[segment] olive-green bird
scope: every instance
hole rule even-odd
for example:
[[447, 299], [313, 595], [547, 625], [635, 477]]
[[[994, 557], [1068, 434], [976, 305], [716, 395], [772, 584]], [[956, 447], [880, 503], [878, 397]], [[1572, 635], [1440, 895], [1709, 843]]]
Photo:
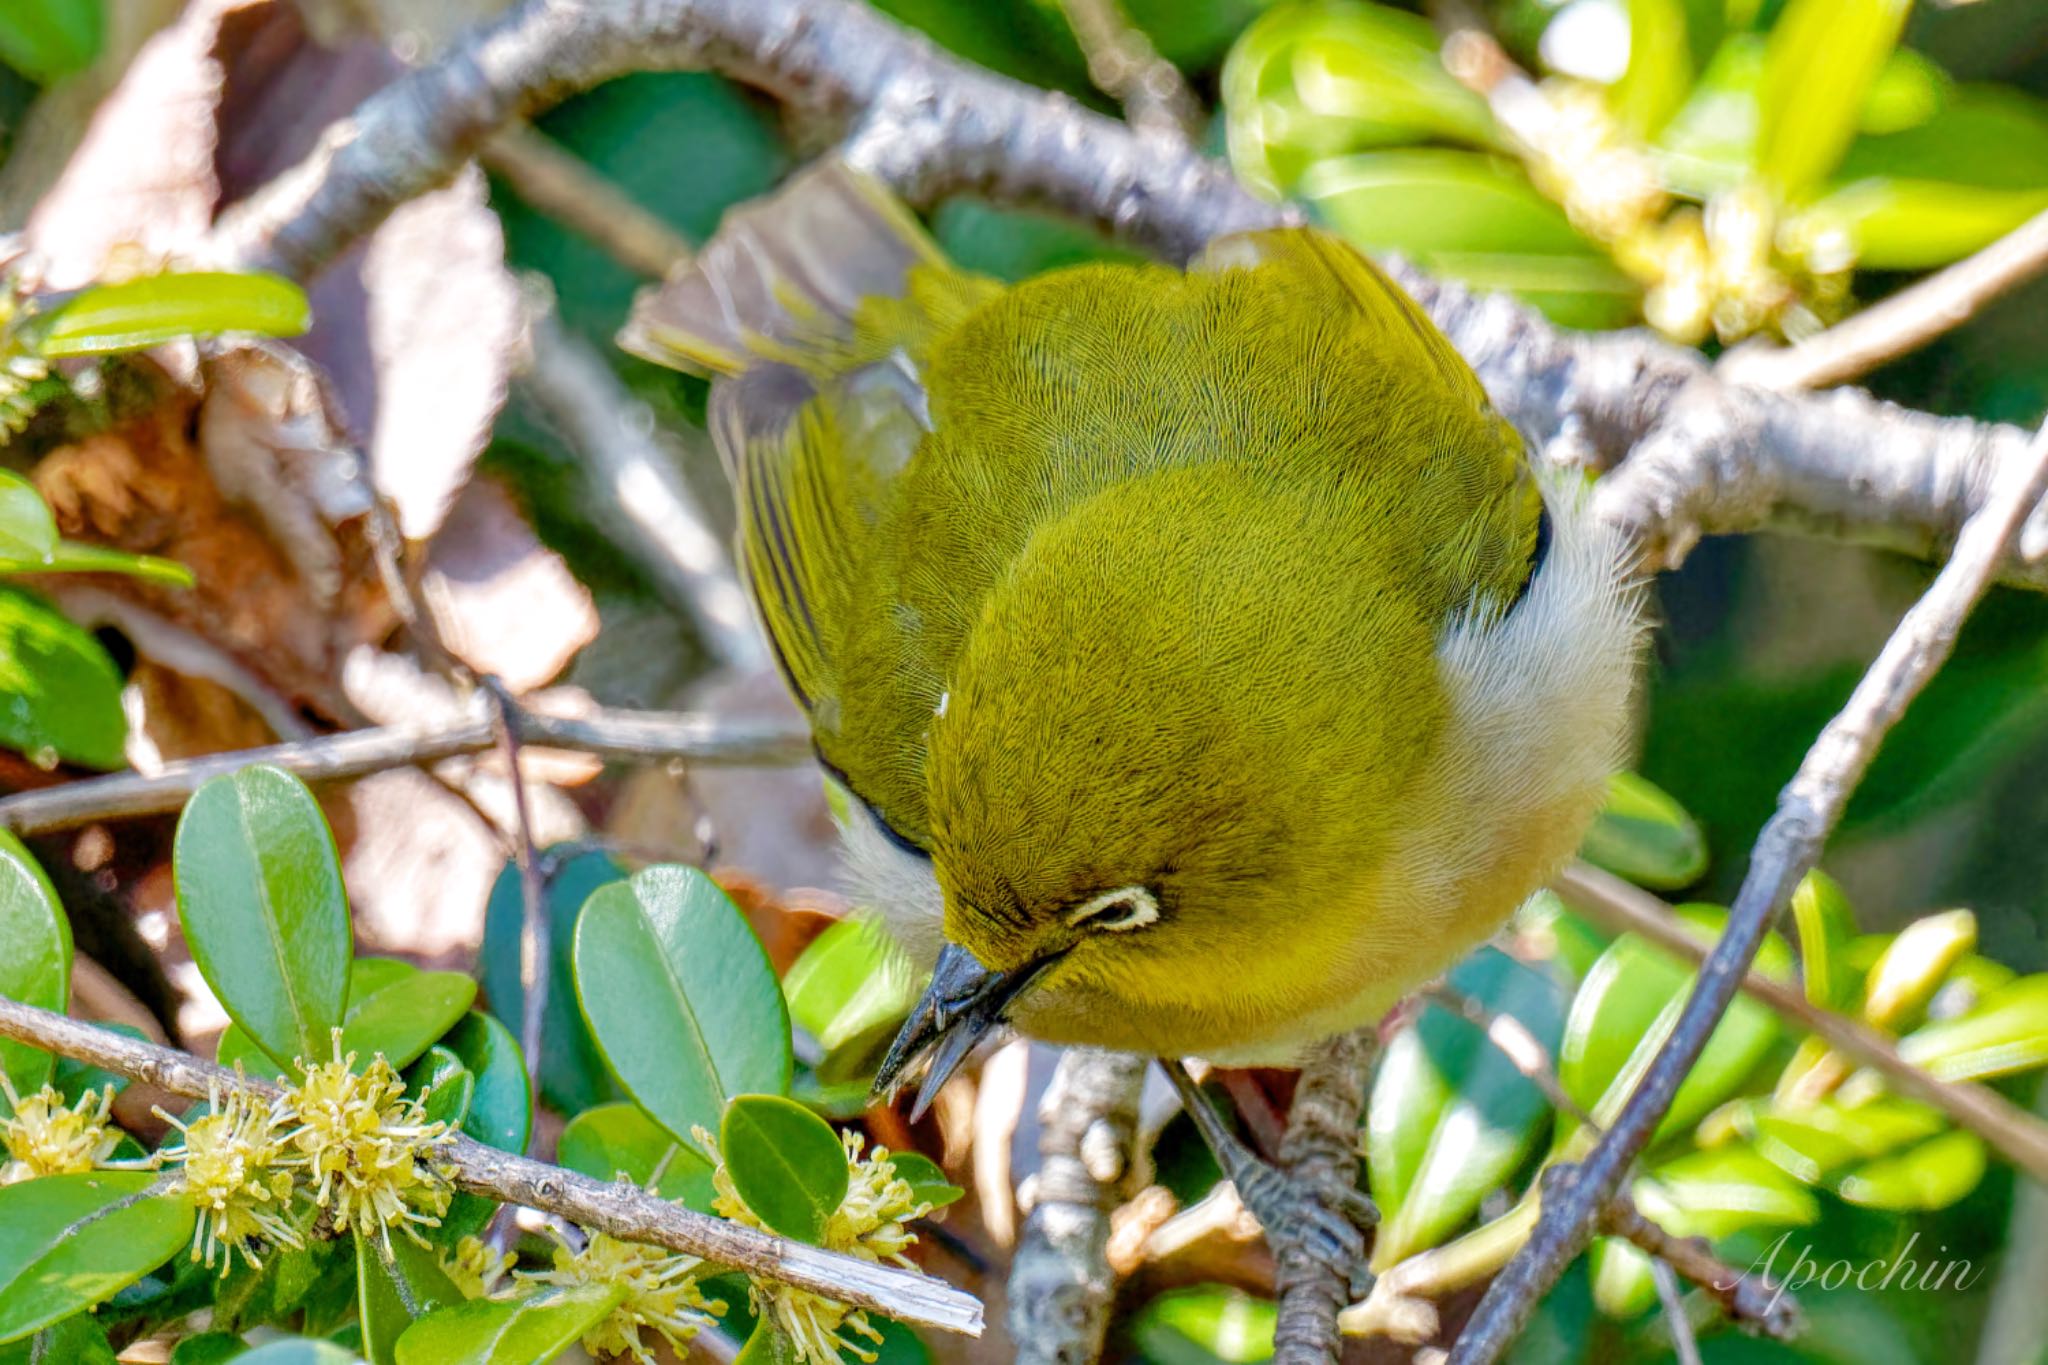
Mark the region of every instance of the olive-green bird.
[[956, 269], [882, 188], [836, 162], [804, 173], [772, 199], [733, 215], [693, 267], [643, 298], [622, 341], [643, 356], [715, 375], [709, 419], [736, 489], [742, 573], [825, 765], [855, 798], [844, 830], [857, 892], [935, 978], [884, 1067], [884, 1084], [929, 1055], [925, 1095], [1001, 1020], [1037, 1038], [1173, 1057], [1287, 1063], [1304, 1045], [1367, 1022], [1485, 938], [1571, 854], [1621, 757], [1641, 628], [1624, 547], [1568, 484], [1539, 477], [1465, 363], [1407, 296], [1350, 246], [1313, 229], [1268, 230], [1219, 239], [1186, 272], [1160, 265], [1086, 264], [1009, 286]]

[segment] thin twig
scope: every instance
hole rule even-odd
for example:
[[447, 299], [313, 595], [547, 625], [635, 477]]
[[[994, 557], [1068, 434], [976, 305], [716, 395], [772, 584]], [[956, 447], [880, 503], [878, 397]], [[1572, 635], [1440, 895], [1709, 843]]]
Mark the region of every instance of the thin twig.
[[[2048, 1187], [2048, 1124], [1983, 1085], [1940, 1079], [1901, 1058], [1893, 1041], [1851, 1018], [1813, 1004], [1800, 991], [1765, 977], [1751, 968], [1742, 975], [1740, 988], [1801, 1028], [1825, 1040], [1834, 1050], [1881, 1074], [1893, 1091], [1933, 1106], [1984, 1139], [2000, 1155]], [[1694, 965], [1705, 961], [1711, 950], [1681, 926], [1668, 904], [1612, 874], [1577, 862], [1560, 875], [1553, 886], [1563, 900], [1604, 927], [1619, 932], [1634, 932]]]
[[1716, 369], [1729, 382], [1780, 390], [1823, 387], [1857, 377], [1965, 323], [1999, 296], [2048, 270], [2048, 211], [2044, 211], [1984, 249], [1923, 279], [1790, 348], [1744, 347], [1728, 352]]
[[[1795, 1336], [1800, 1324], [1794, 1301], [1766, 1276], [1736, 1272], [1714, 1255], [1704, 1239], [1676, 1237], [1642, 1213], [1625, 1195], [1609, 1203], [1600, 1214], [1600, 1230], [1628, 1241], [1651, 1258], [1654, 1266], [1665, 1266], [1713, 1295], [1732, 1319], [1781, 1341]], [[1675, 1338], [1685, 1329], [1685, 1315], [1681, 1304], [1673, 1313]], [[1545, 1182], [1546, 1204], [1551, 1185]], [[1554, 1175], [1567, 1168], [1553, 1168]]]
[[1495, 1361], [1508, 1348], [1538, 1301], [1592, 1236], [1603, 1207], [1613, 1198], [1732, 999], [1767, 930], [1817, 856], [1886, 733], [1947, 659], [1966, 615], [1989, 587], [2013, 538], [2048, 486], [2048, 426], [2043, 426], [2025, 461], [2015, 466], [1982, 510], [1965, 527], [1952, 558], [1905, 616], [1840, 713], [1822, 731], [1783, 794], [1753, 851], [1749, 868], [1718, 943], [1703, 964], [1673, 1031], [1617, 1117], [1558, 1200], [1546, 1200], [1537, 1231], [1488, 1290], [1453, 1351], [1456, 1365]]
[[529, 1094], [534, 1103], [539, 1103], [543, 1035], [550, 981], [551, 931], [545, 881], [534, 836], [529, 801], [525, 786], [517, 702], [496, 677], [481, 678], [481, 690], [491, 706], [495, 744], [507, 770], [515, 826], [511, 832], [515, 867], [519, 875], [522, 898], [519, 974], [522, 994], [521, 1041], [527, 1066]]
[[[493, 720], [480, 698], [459, 718], [431, 727], [396, 726], [361, 729], [304, 741], [230, 752], [168, 764], [154, 774], [121, 773], [0, 797], [0, 828], [30, 835], [110, 819], [175, 812], [207, 779], [257, 763], [275, 764], [313, 783], [344, 780], [389, 769], [482, 752], [496, 744]], [[808, 761], [811, 743], [807, 731], [791, 721], [730, 719], [703, 714], [599, 709], [579, 717], [553, 716], [522, 707], [517, 718], [520, 737], [529, 744], [633, 760], [678, 760], [724, 766], [778, 766]]]
[[1200, 127], [1203, 109], [1176, 66], [1160, 54], [1145, 32], [1134, 23], [1120, 0], [1060, 0], [1060, 6], [1086, 59], [1091, 83], [1122, 105], [1127, 120], [1138, 130], [1185, 143]]
[[[1360, 1119], [1364, 1104], [1368, 1062], [1377, 1040], [1376, 1028], [1369, 1027], [1333, 1037], [1314, 1048], [1301, 1069], [1280, 1151], [1281, 1163], [1291, 1176], [1317, 1190], [1352, 1190], [1357, 1183]], [[1351, 1286], [1340, 1268], [1324, 1264], [1289, 1244], [1277, 1258], [1275, 1277], [1278, 1301], [1274, 1353], [1275, 1365], [1315, 1365], [1336, 1360], [1338, 1335], [1337, 1318], [1350, 1298]]]
[[631, 545], [666, 601], [686, 612], [703, 647], [723, 665], [742, 671], [764, 671], [770, 664], [767, 649], [724, 543], [681, 476], [674, 455], [665, 447], [654, 417], [595, 350], [563, 328], [551, 311], [533, 318], [533, 366], [522, 385], [565, 438], [600, 495], [593, 500], [618, 537]]
[[[686, 1209], [626, 1182], [604, 1182], [460, 1137], [446, 1150], [457, 1187], [501, 1201], [540, 1209], [630, 1241], [662, 1246], [896, 1317], [905, 1322], [971, 1335], [981, 1332], [982, 1312], [978, 1301], [936, 1279], [793, 1242]], [[79, 1059], [183, 1097], [206, 1098], [210, 1087], [275, 1096], [277, 1087], [177, 1051], [136, 1040], [53, 1012], [0, 998], [0, 1036]]]
[[1667, 1260], [1653, 1257], [1650, 1262], [1652, 1274], [1665, 1320], [1670, 1330], [1678, 1365], [1702, 1365], [1697, 1339], [1688, 1316], [1677, 1274]]
[[660, 279], [691, 257], [691, 244], [676, 231], [581, 158], [523, 122], [502, 128], [484, 145], [481, 158], [487, 169], [504, 180], [527, 205], [585, 237], [621, 264], [652, 279]]
[[1040, 1105], [1040, 1167], [1035, 1177], [1036, 1195], [1010, 1266], [1007, 1323], [1018, 1361], [1041, 1365], [1087, 1365], [1099, 1356], [1116, 1290], [1116, 1276], [1108, 1257], [1111, 1212], [1121, 1201], [1139, 1154], [1135, 1150], [1139, 1100], [1148, 1063], [1145, 1058], [1088, 1049], [1064, 1051]]

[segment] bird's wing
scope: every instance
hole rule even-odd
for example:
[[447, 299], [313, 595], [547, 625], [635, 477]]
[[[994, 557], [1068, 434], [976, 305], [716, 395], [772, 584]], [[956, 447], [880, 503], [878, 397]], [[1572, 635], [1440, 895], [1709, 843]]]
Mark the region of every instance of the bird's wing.
[[786, 678], [810, 719], [821, 755], [878, 813], [915, 806], [910, 822], [921, 825], [921, 792], [912, 788], [887, 800], [890, 774], [866, 774], [842, 741], [844, 644], [873, 559], [872, 546], [896, 483], [930, 428], [923, 373], [929, 348], [956, 320], [1000, 286], [950, 267], [908, 210], [875, 181], [829, 159], [795, 176], [771, 197], [732, 212], [696, 260], [637, 301], [620, 345], [658, 363], [714, 376], [708, 421], [734, 487], [740, 568]]

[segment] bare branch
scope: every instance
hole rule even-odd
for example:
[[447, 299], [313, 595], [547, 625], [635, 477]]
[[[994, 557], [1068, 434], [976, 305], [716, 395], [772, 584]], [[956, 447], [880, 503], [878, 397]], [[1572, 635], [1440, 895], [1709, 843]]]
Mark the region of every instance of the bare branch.
[[525, 203], [592, 242], [621, 264], [652, 279], [660, 279], [691, 256], [690, 244], [657, 215], [645, 208], [582, 159], [530, 126], [516, 123], [497, 132], [483, 147], [482, 160], [487, 169], [506, 181]]
[[[1761, 1275], [1754, 1278], [1735, 1271], [1715, 1256], [1703, 1239], [1675, 1237], [1642, 1213], [1633, 1202], [1623, 1195], [1609, 1204], [1601, 1213], [1600, 1230], [1627, 1240], [1652, 1258], [1653, 1266], [1666, 1267], [1712, 1294], [1733, 1320], [1780, 1340], [1791, 1340], [1800, 1326], [1794, 1302], [1778, 1285]], [[1684, 1329], [1685, 1316], [1681, 1306], [1669, 1312], [1674, 1321], [1674, 1336]], [[1556, 1174], [1567, 1168], [1554, 1168]]]
[[[174, 812], [209, 778], [261, 762], [279, 766], [311, 783], [330, 782], [487, 750], [495, 743], [492, 717], [479, 698], [459, 720], [429, 728], [397, 726], [357, 730], [309, 740], [219, 754], [165, 765], [156, 774], [121, 773], [0, 797], [0, 827], [21, 834], [35, 834], [110, 819]], [[530, 744], [634, 760], [679, 760], [725, 766], [774, 766], [805, 762], [811, 753], [808, 733], [791, 722], [727, 719], [702, 714], [600, 710], [578, 717], [553, 716], [522, 707], [518, 714], [519, 737]]]
[[1861, 375], [1965, 323], [1996, 298], [2048, 270], [2048, 211], [2044, 211], [1977, 253], [1919, 281], [1791, 348], [1742, 347], [1728, 353], [1716, 370], [1726, 381], [1779, 390], [1826, 387]]
[[1603, 1208], [1616, 1193], [1732, 999], [1767, 930], [1817, 856], [1885, 735], [1948, 657], [1964, 618], [1990, 585], [2010, 544], [2048, 486], [2048, 426], [2043, 427], [2024, 460], [2014, 464], [1986, 504], [1964, 527], [1953, 557], [1903, 619], [1842, 710], [1817, 737], [1761, 834], [1721, 938], [1702, 966], [1671, 1035], [1561, 1199], [1546, 1199], [1539, 1228], [1490, 1288], [1453, 1351], [1453, 1362], [1492, 1362], [1508, 1348], [1538, 1301], [1592, 1236]]
[[1122, 104], [1127, 120], [1140, 131], [1184, 143], [1199, 130], [1203, 117], [1201, 106], [1175, 65], [1161, 56], [1144, 31], [1136, 26], [1120, 0], [1060, 0], [1060, 6], [1085, 56], [1093, 85]]
[[[1360, 1119], [1364, 1104], [1368, 1063], [1376, 1042], [1376, 1030], [1370, 1027], [1332, 1037], [1316, 1047], [1301, 1069], [1280, 1150], [1281, 1163], [1291, 1176], [1321, 1190], [1350, 1190], [1357, 1185]], [[1338, 1316], [1350, 1298], [1351, 1288], [1341, 1271], [1289, 1247], [1278, 1255], [1275, 1278], [1279, 1303], [1273, 1359], [1277, 1365], [1312, 1365], [1337, 1359]]]
[[[541, 1209], [630, 1241], [658, 1245], [887, 1314], [905, 1322], [970, 1335], [980, 1335], [982, 1307], [974, 1298], [933, 1278], [804, 1245], [686, 1209], [625, 1182], [607, 1183], [460, 1137], [448, 1150], [457, 1187], [498, 1200]], [[180, 1052], [135, 1040], [50, 1011], [0, 998], [0, 1036], [79, 1059], [183, 1097], [206, 1099], [210, 1086], [274, 1096], [277, 1087]]]
[[1111, 1212], [1120, 1202], [1134, 1161], [1139, 1102], [1148, 1059], [1082, 1048], [1064, 1052], [1040, 1105], [1040, 1168], [1035, 1179], [1036, 1195], [1013, 1258], [1009, 1278], [1008, 1328], [1019, 1361], [1040, 1365], [1086, 1365], [1100, 1354], [1116, 1289], [1116, 1276], [1107, 1257]]
[[[1958, 1124], [1978, 1134], [2001, 1155], [2048, 1187], [2048, 1124], [1983, 1085], [1942, 1080], [1902, 1058], [1891, 1040], [1853, 1019], [1812, 1004], [1802, 993], [1749, 969], [1741, 977], [1740, 989], [1851, 1059], [1881, 1074], [1893, 1091], [1940, 1109]], [[1711, 949], [1685, 931], [1664, 901], [1608, 873], [1576, 862], [1553, 884], [1561, 899], [1610, 930], [1635, 933], [1695, 965], [1706, 961]]]

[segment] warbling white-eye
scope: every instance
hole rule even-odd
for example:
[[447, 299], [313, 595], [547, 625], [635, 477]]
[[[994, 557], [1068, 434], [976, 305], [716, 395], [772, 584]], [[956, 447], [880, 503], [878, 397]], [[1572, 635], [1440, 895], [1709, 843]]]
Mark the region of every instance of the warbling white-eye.
[[[1481, 941], [1572, 852], [1621, 757], [1640, 628], [1624, 547], [1566, 481], [1538, 476], [1464, 361], [1412, 302], [1356, 250], [1314, 229], [1268, 230], [1218, 239], [1186, 272], [1162, 265], [1080, 265], [1009, 287], [949, 265], [905, 208], [863, 176], [830, 162], [728, 220], [694, 266], [643, 298], [622, 341], [643, 356], [715, 375], [708, 418], [736, 490], [742, 572], [825, 765], [855, 798], [844, 830], [859, 896], [935, 976], [883, 1068], [882, 1085], [929, 1056], [923, 1097], [1001, 1020], [1039, 1039], [1175, 1057], [1288, 1063], [1309, 1043], [1366, 1023]], [[1243, 1191], [1263, 1221], [1288, 1211]], [[1242, 1149], [1218, 1153], [1245, 1184]], [[1232, 1141], [1198, 1104], [1211, 1143]]]

